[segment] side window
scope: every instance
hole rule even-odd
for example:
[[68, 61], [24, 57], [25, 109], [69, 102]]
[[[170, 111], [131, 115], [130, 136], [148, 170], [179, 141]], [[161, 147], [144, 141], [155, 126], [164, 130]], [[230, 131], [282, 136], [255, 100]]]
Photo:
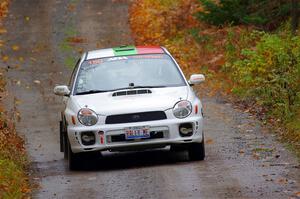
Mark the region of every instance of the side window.
[[69, 83], [69, 88], [72, 89], [75, 82], [74, 81], [76, 76], [77, 70], [79, 66], [80, 60], [82, 59], [79, 59], [76, 64], [72, 72], [71, 77]]

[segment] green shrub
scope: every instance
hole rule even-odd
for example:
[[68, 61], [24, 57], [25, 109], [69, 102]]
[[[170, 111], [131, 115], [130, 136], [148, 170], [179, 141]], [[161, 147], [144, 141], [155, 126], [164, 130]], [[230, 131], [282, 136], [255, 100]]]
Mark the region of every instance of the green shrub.
[[278, 118], [284, 122], [288, 122], [297, 116], [300, 106], [300, 37], [298, 36], [293, 37], [291, 34], [275, 34], [263, 33], [255, 48], [250, 48], [242, 49], [241, 54], [241, 58], [226, 64], [226, 70], [231, 73], [232, 78], [236, 85], [233, 91], [242, 96], [255, 100], [257, 103], [266, 107], [270, 114]]
[[197, 16], [199, 20], [208, 22], [208, 23], [219, 26], [219, 25], [228, 24], [236, 25], [241, 24], [261, 26], [263, 28], [269, 29], [273, 29], [280, 25], [281, 21], [286, 18], [289, 14], [291, 9], [291, 5], [289, 0], [221, 0], [217, 4], [215, 0], [199, 0], [204, 7], [204, 11], [198, 12]]

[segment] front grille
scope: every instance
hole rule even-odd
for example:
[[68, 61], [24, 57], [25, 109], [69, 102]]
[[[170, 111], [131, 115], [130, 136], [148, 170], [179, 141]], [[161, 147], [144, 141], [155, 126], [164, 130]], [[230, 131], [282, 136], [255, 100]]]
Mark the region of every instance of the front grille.
[[[111, 135], [110, 138], [110, 142], [122, 142], [126, 141], [130, 142], [130, 141], [134, 142], [134, 140], [126, 140], [125, 135], [126, 134], [121, 134], [119, 135]], [[163, 131], [151, 131], [150, 133], [150, 137], [148, 138], [142, 138], [141, 140], [155, 139], [164, 138], [164, 134]]]
[[111, 115], [106, 117], [106, 119], [105, 123], [108, 124], [112, 124], [129, 123], [140, 122], [149, 121], [162, 120], [167, 119], [166, 115], [164, 111], [151, 111], [153, 112], [149, 112], [133, 113], [129, 114]]

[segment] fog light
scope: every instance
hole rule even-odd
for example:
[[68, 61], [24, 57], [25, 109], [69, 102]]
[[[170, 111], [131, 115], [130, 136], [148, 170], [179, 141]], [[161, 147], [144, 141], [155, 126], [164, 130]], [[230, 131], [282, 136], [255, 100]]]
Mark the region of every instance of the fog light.
[[193, 135], [193, 127], [192, 123], [182, 123], [184, 124], [180, 124], [179, 127], [179, 132], [182, 137], [187, 137]]
[[91, 131], [87, 132], [82, 132], [81, 135], [81, 140], [83, 145], [91, 145], [95, 144], [95, 136], [94, 132], [90, 132]]

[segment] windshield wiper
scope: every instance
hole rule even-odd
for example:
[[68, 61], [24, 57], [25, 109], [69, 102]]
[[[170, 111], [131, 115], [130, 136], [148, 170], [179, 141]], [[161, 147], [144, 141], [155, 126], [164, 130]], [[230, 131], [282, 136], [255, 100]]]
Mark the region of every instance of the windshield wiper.
[[81, 95], [92, 94], [99, 93], [108, 92], [111, 90], [87, 90], [89, 91], [79, 92], [75, 94], [77, 95]]
[[145, 88], [163, 88], [167, 86], [131, 86], [127, 87], [119, 88], [111, 90], [112, 91], [124, 90], [128, 89], [132, 89]]
[[110, 92], [121, 90], [131, 89], [146, 88], [162, 88], [167, 86], [131, 86], [129, 87], [120, 88], [109, 90], [90, 90], [82, 92], [76, 93], [76, 95], [80, 95], [93, 94], [97, 93]]

